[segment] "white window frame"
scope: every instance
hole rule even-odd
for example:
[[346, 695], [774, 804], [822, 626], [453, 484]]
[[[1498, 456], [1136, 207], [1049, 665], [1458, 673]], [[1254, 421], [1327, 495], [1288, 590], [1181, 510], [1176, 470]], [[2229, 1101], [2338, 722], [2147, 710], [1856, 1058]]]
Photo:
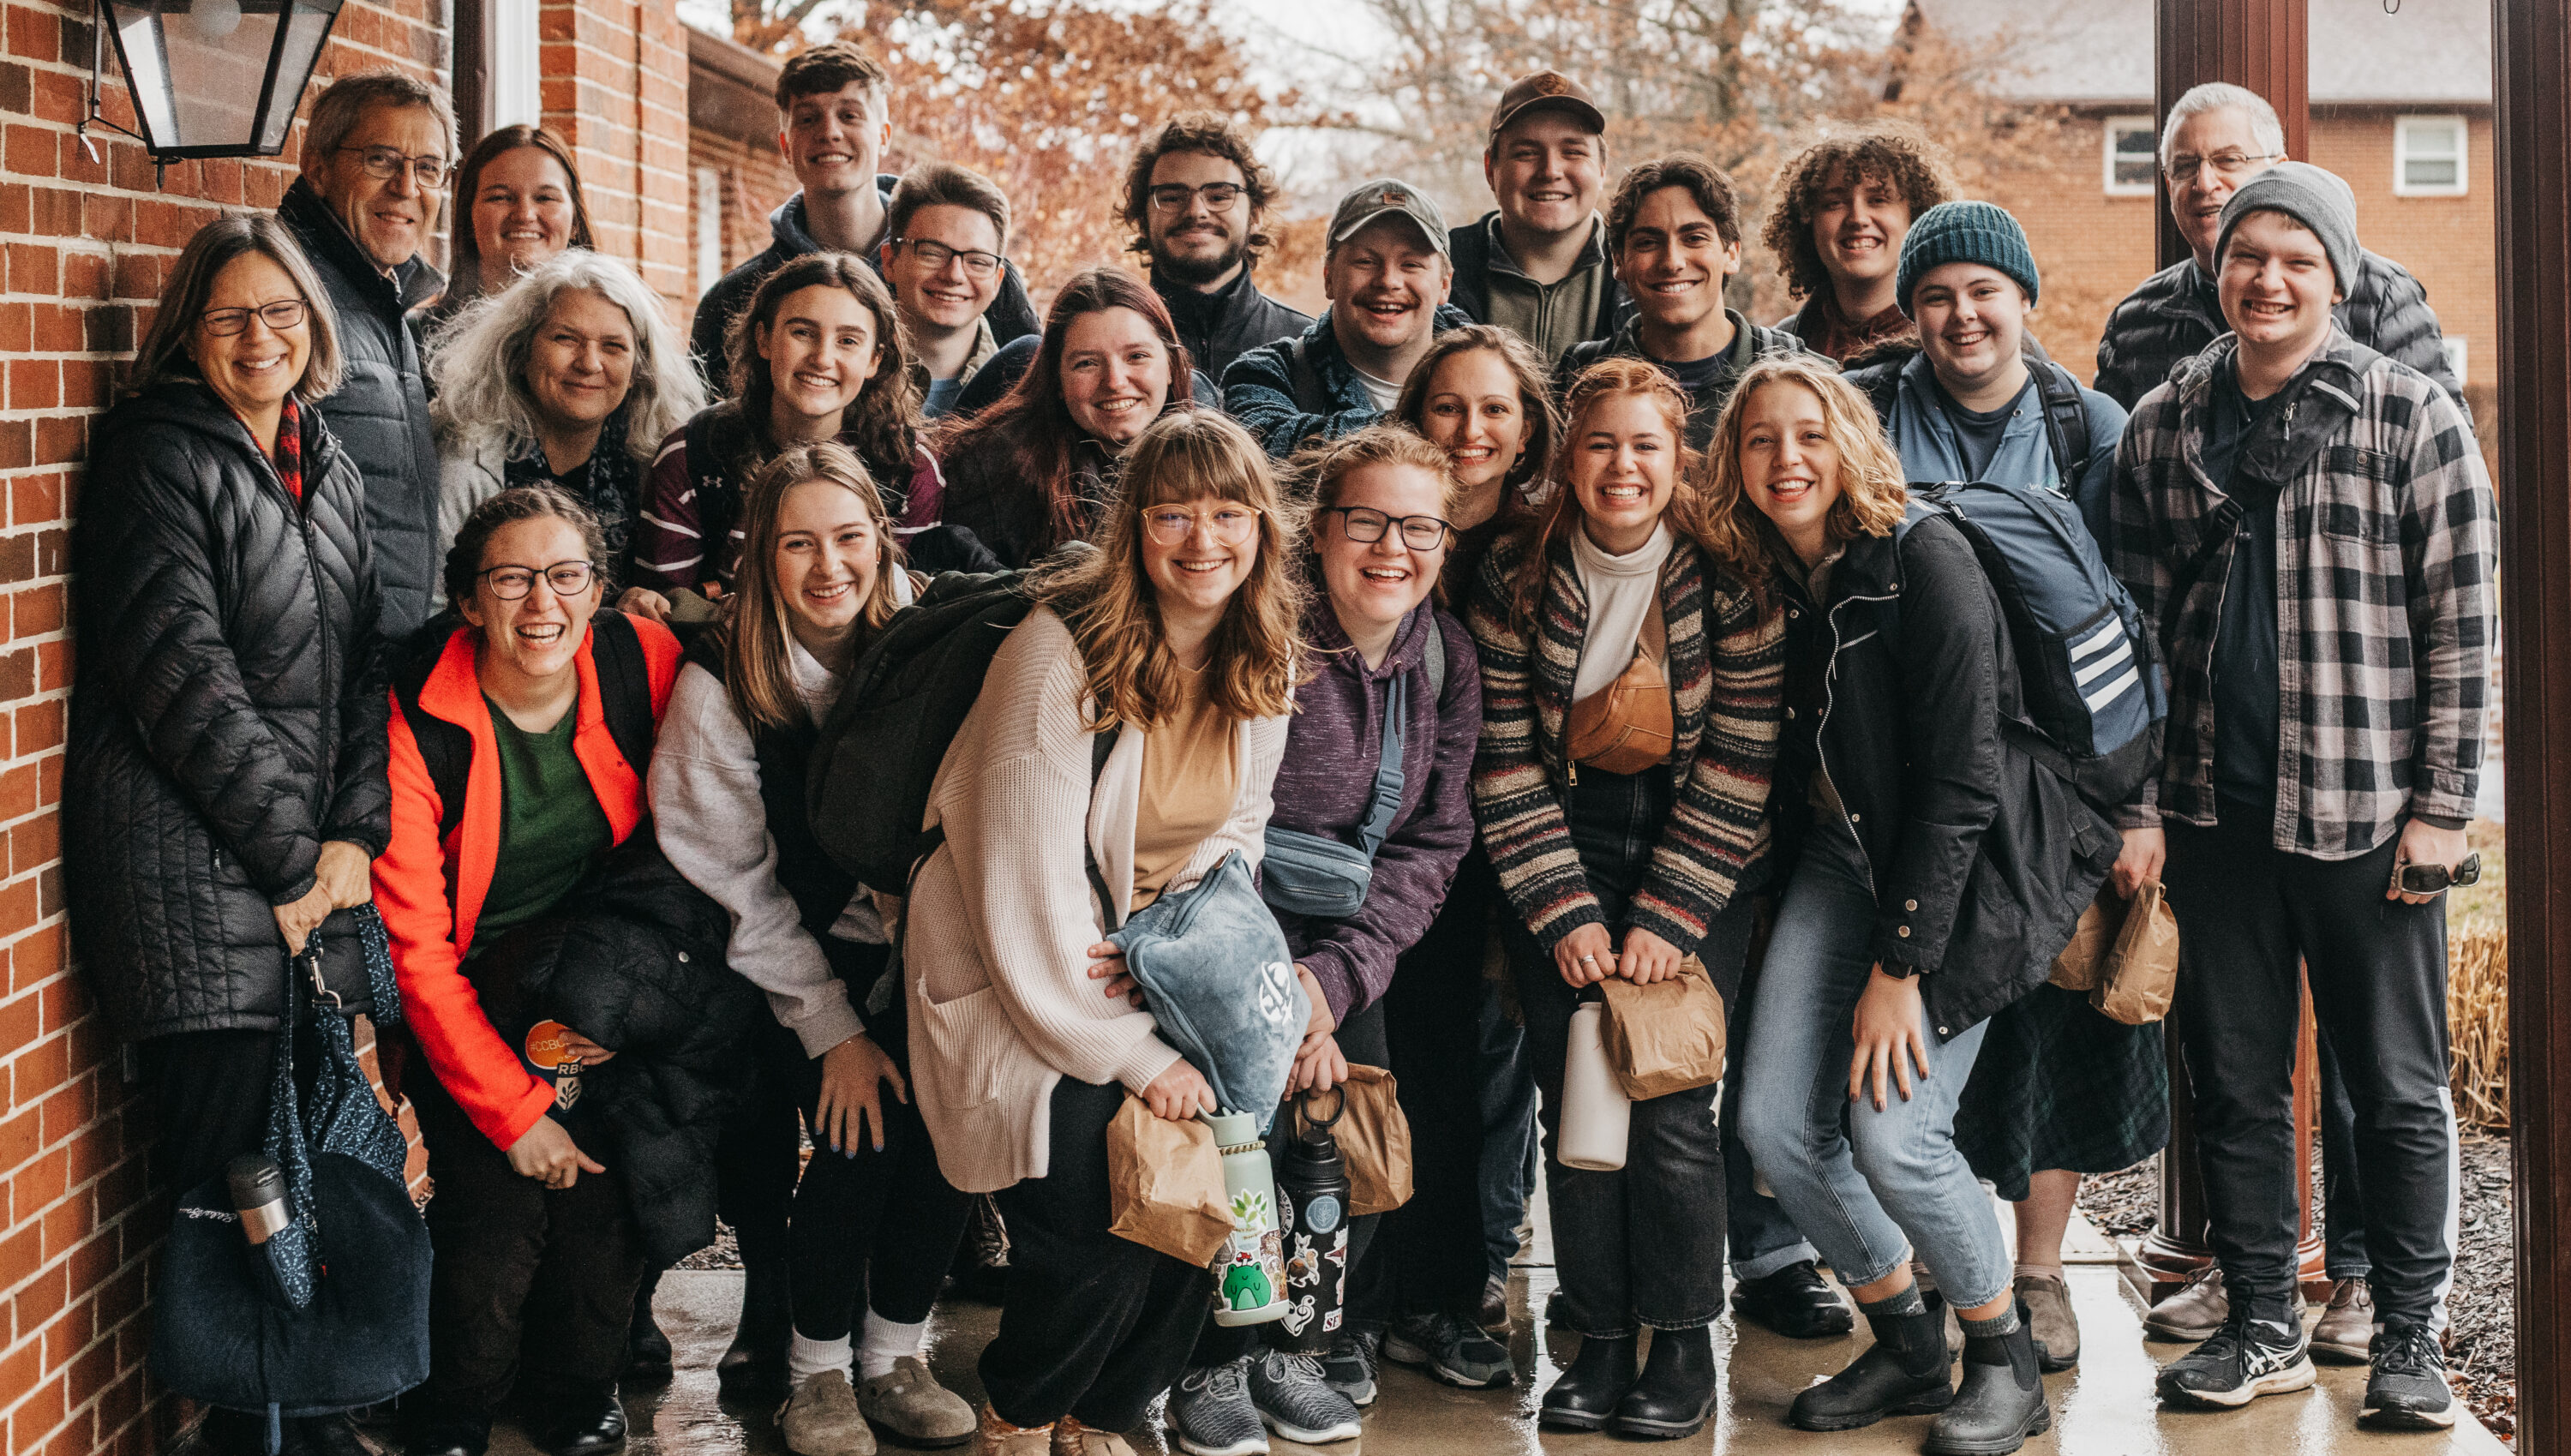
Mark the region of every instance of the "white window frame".
[[541, 90], [539, 16], [540, 0], [484, 0], [480, 31], [485, 83], [481, 102], [480, 135], [507, 125], [540, 126], [544, 120]]
[[2103, 184], [2105, 195], [2113, 197], [2148, 197], [2156, 194], [2156, 182], [2148, 180], [2140, 185], [2120, 184], [2117, 178], [2117, 165], [2120, 155], [2116, 142], [2121, 131], [2138, 130], [2151, 134], [2154, 142], [2152, 161], [2155, 174], [2158, 170], [2157, 123], [2150, 115], [2106, 116], [2102, 126]]
[[[2398, 116], [2394, 122], [2393, 170], [2393, 192], [2397, 197], [2453, 197], [2467, 195], [2470, 130], [2466, 119], [2458, 114]], [[2451, 128], [2455, 141], [2452, 157], [2455, 167], [2455, 180], [2452, 185], [2414, 186], [2408, 182], [2407, 165], [2412, 158], [2411, 144], [2414, 132], [2431, 127]], [[2422, 153], [2422, 160], [2445, 160], [2442, 155]]]
[[692, 188], [695, 235], [695, 264], [698, 294], [702, 297], [725, 273], [723, 243], [723, 193], [721, 172], [714, 167], [698, 167], [693, 170]]

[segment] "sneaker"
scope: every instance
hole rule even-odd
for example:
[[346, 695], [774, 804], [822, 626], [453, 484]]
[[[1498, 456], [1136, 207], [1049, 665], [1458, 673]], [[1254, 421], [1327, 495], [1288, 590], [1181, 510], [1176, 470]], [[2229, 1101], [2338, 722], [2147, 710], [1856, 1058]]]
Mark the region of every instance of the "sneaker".
[[1252, 1401], [1261, 1419], [1280, 1436], [1300, 1444], [1324, 1444], [1353, 1439], [1363, 1433], [1358, 1409], [1349, 1399], [1324, 1381], [1319, 1358], [1268, 1350], [1251, 1357], [1249, 1380]]
[[1372, 1405], [1377, 1395], [1378, 1352], [1383, 1336], [1377, 1329], [1343, 1330], [1335, 1337], [1329, 1352], [1322, 1362], [1323, 1381], [1359, 1409]]
[[2368, 1381], [2358, 1419], [2360, 1423], [2391, 1429], [2447, 1429], [2455, 1424], [2454, 1400], [2446, 1379], [2443, 1354], [2438, 1337], [2422, 1324], [2388, 1324], [2373, 1340]]
[[[796, 1456], [874, 1456], [877, 1444], [843, 1372], [832, 1368], [804, 1378], [776, 1414], [776, 1421], [788, 1450]], [[973, 1433], [969, 1409], [965, 1435]]]
[[2235, 1305], [2235, 1313], [2211, 1338], [2161, 1371], [2155, 1383], [2163, 1399], [2183, 1404], [2221, 1408], [2238, 1408], [2263, 1395], [2296, 1391], [2313, 1387], [2315, 1379], [2300, 1320], [2290, 1314], [2283, 1322], [2251, 1318], [2247, 1310]]
[[2376, 1326], [2376, 1312], [2368, 1281], [2361, 1277], [2336, 1280], [2331, 1298], [2311, 1334], [2311, 1351], [2315, 1362], [2342, 1365], [2364, 1365], [2370, 1361]]
[[1188, 1368], [1170, 1391], [1165, 1408], [1165, 1420], [1180, 1448], [1196, 1456], [1264, 1456], [1271, 1448], [1247, 1382], [1252, 1357], [1246, 1356], [1220, 1364]]
[[1382, 1358], [1398, 1363], [1424, 1367], [1431, 1376], [1447, 1384], [1469, 1388], [1484, 1388], [1512, 1383], [1515, 1374], [1508, 1350], [1471, 1321], [1446, 1313], [1403, 1316], [1383, 1335]]
[[2210, 1265], [2185, 1287], [2154, 1305], [2144, 1320], [2148, 1338], [2177, 1342], [2201, 1342], [2212, 1338], [2227, 1322], [2230, 1312], [2230, 1301], [2220, 1266]]
[[857, 1406], [869, 1422], [890, 1432], [907, 1446], [935, 1448], [961, 1444], [973, 1435], [976, 1421], [968, 1402], [938, 1383], [922, 1359], [916, 1356], [897, 1357], [893, 1370], [861, 1381], [856, 1393]]

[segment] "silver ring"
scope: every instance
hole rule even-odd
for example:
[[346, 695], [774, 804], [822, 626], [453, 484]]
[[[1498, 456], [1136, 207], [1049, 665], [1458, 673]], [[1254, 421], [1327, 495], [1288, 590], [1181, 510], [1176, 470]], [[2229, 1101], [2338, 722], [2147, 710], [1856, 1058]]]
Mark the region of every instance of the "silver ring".
[[1581, 959], [1583, 964], [1594, 964], [1597, 958], [1592, 954], [1585, 954]]

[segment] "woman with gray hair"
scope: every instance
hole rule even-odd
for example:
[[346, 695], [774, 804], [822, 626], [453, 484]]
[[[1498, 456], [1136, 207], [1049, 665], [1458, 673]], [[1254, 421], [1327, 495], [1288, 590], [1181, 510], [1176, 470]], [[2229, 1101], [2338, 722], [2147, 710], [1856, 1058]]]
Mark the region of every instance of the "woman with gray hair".
[[600, 517], [607, 541], [606, 566], [623, 579], [652, 450], [705, 404], [702, 387], [682, 340], [666, 319], [658, 298], [626, 262], [577, 247], [556, 254], [503, 290], [468, 307], [437, 334], [431, 354], [442, 474], [438, 546], [442, 555], [475, 507], [508, 487], [551, 484], [578, 499]]
[[[367, 1010], [365, 960], [347, 910], [370, 901], [370, 862], [389, 839], [385, 695], [365, 686], [377, 636], [378, 590], [360, 471], [312, 405], [341, 382], [339, 331], [325, 291], [287, 228], [268, 217], [224, 217], [202, 228], [176, 261], [121, 403], [100, 422], [71, 545], [77, 638], [65, 785], [64, 874], [79, 961], [120, 1039], [137, 1046], [156, 1087], [159, 1179], [181, 1196], [222, 1177], [229, 1159], [261, 1149], [290, 956], [316, 937], [333, 949], [319, 963], [329, 989], [350, 1014]], [[262, 1450], [259, 1421], [218, 1410], [207, 1423], [208, 1443], [220, 1452]], [[342, 1416], [289, 1420], [305, 1450], [352, 1450]]]

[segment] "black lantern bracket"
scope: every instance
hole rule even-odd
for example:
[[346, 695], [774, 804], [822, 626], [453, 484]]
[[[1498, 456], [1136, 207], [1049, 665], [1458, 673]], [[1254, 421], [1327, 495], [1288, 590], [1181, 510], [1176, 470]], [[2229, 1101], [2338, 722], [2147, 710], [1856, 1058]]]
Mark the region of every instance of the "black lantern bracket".
[[[75, 132], [91, 161], [100, 160], [89, 130], [93, 125], [141, 141], [160, 174], [174, 161], [278, 156], [343, 0], [96, 0], [87, 109]], [[105, 51], [113, 39], [140, 129], [130, 129], [106, 118], [100, 104], [106, 77]]]

